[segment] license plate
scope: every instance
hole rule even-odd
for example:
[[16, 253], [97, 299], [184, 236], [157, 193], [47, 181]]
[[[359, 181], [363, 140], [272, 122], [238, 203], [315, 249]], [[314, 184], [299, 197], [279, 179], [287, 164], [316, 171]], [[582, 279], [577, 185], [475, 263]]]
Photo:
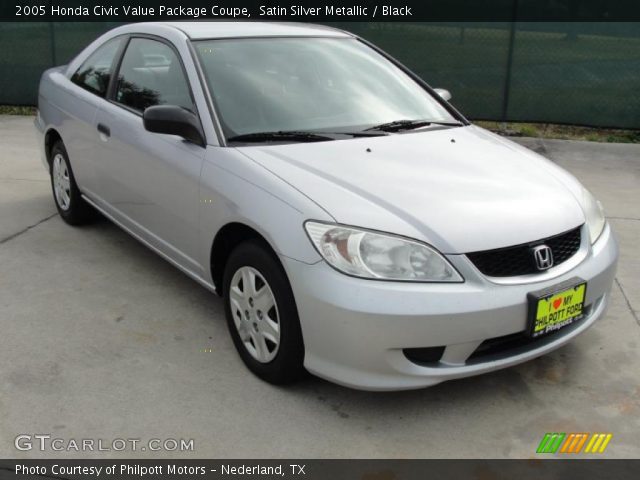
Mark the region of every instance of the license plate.
[[569, 325], [581, 319], [584, 314], [584, 303], [586, 296], [587, 283], [581, 279], [576, 278], [547, 289], [529, 294], [529, 310], [530, 328], [529, 333], [532, 338], [540, 337], [556, 331]]

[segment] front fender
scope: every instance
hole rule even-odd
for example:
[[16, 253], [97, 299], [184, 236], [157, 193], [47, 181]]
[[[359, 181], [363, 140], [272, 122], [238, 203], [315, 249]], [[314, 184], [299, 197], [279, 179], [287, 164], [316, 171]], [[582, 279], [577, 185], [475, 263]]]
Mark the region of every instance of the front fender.
[[307, 237], [303, 225], [307, 219], [312, 218], [332, 222], [333, 218], [315, 203], [285, 182], [234, 148], [208, 146], [201, 174], [200, 188], [201, 256], [204, 266], [209, 264], [212, 244], [217, 233], [228, 223], [240, 223], [252, 228], [265, 238], [277, 254], [310, 264], [318, 262], [321, 258]]

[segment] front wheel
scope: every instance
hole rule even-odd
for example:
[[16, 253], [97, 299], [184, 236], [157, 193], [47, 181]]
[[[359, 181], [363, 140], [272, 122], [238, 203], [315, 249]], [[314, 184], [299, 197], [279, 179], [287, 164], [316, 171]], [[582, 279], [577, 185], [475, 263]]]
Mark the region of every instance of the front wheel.
[[281, 264], [265, 245], [257, 241], [250, 241], [241, 244], [232, 252], [225, 266], [223, 286], [225, 309], [228, 327], [236, 349], [247, 367], [261, 379], [274, 384], [285, 384], [294, 382], [304, 375], [304, 347], [297, 310], [292, 290]]

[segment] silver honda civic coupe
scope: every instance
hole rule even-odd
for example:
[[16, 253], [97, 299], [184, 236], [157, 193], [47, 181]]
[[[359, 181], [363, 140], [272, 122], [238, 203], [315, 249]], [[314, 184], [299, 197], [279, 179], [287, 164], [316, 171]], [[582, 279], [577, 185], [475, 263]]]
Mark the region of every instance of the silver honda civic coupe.
[[573, 176], [545, 158], [474, 125], [449, 104], [447, 90], [434, 89], [387, 54], [352, 34], [321, 26], [248, 22], [168, 22], [135, 24], [116, 28], [97, 39], [66, 66], [51, 69], [42, 74], [36, 123], [43, 162], [50, 173], [54, 200], [61, 217], [72, 226], [82, 224], [98, 211], [208, 289], [223, 297], [230, 335], [243, 362], [257, 376], [276, 385], [296, 381], [307, 371], [342, 385], [369, 390], [413, 389], [515, 365], [559, 348], [594, 324], [605, 313], [619, 250], [600, 203]]

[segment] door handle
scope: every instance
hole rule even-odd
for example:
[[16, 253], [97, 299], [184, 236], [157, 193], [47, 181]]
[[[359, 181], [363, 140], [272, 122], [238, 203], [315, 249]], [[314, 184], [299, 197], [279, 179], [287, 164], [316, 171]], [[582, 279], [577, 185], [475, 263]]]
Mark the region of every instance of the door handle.
[[110, 136], [110, 128], [103, 124], [102, 123], [98, 123], [97, 126], [97, 130], [101, 133], [108, 137]]

